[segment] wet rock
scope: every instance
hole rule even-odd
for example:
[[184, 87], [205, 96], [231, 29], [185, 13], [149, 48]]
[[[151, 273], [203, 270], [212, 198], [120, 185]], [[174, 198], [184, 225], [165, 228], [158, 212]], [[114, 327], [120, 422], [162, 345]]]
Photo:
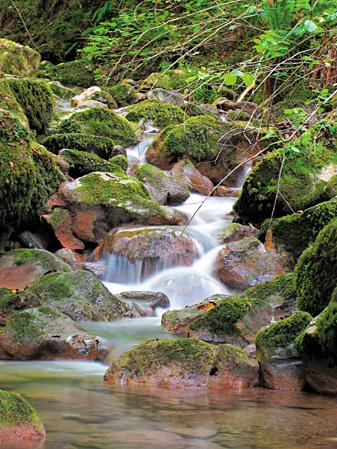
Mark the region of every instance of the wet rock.
[[6, 74], [20, 76], [26, 76], [37, 70], [40, 62], [41, 57], [37, 51], [27, 46], [24, 46], [9, 40], [5, 39], [0, 39], [0, 71]]
[[[149, 315], [153, 316], [157, 308], [166, 309], [170, 308], [170, 301], [168, 297], [164, 293], [160, 292], [144, 291], [126, 291], [128, 292], [123, 292], [115, 296], [124, 301], [130, 302], [134, 302], [139, 305], [144, 310], [145, 314], [148, 314], [146, 308], [150, 308], [151, 311]], [[145, 309], [143, 308], [145, 303]]]
[[134, 317], [139, 315], [136, 309], [131, 305], [123, 302], [109, 292], [102, 282], [97, 279], [92, 273], [84, 270], [79, 270], [66, 273], [58, 273], [48, 274], [44, 276], [22, 293], [23, 298], [27, 301], [31, 298], [38, 297], [42, 303], [51, 305], [70, 317], [76, 321], [109, 321], [124, 317]]
[[43, 240], [37, 235], [29, 231], [24, 231], [19, 234], [18, 233], [18, 238], [23, 245], [29, 248], [42, 249], [46, 249]]
[[166, 224], [184, 224], [187, 220], [185, 216], [179, 212], [159, 205], [150, 199], [150, 195], [140, 181], [127, 175], [95, 172], [89, 174], [74, 181], [70, 181], [61, 185], [57, 195], [51, 198], [49, 204], [50, 208], [54, 207], [52, 213], [43, 216], [53, 229], [62, 246], [69, 249], [78, 250], [84, 249], [84, 242], [98, 243], [111, 229], [125, 223], [138, 223], [155, 225]]
[[260, 231], [252, 226], [247, 226], [241, 225], [237, 223], [232, 223], [224, 228], [219, 234], [219, 237], [222, 243], [228, 243], [235, 242], [241, 240], [246, 237], [258, 237]]
[[67, 249], [63, 248], [57, 251], [56, 251], [55, 255], [60, 258], [74, 269], [79, 269], [80, 265], [83, 260], [81, 255], [70, 249]]
[[184, 96], [178, 92], [168, 90], [160, 88], [155, 88], [147, 93], [147, 96], [149, 100], [157, 99], [159, 102], [174, 105], [181, 107], [185, 104]]
[[153, 265], [153, 269], [158, 263], [164, 267], [184, 265], [191, 265], [198, 255], [198, 249], [194, 241], [186, 236], [181, 234], [181, 232], [168, 228], [163, 227], [159, 228], [122, 229], [108, 237], [103, 248], [103, 252], [113, 253], [120, 256], [126, 257], [130, 262], [143, 261], [149, 265]]
[[72, 98], [70, 103], [72, 108], [81, 107], [82, 103], [87, 101], [91, 99], [97, 92], [101, 92], [101, 88], [97, 86], [93, 86], [89, 88], [88, 88]]
[[17, 444], [21, 445], [24, 444], [27, 449], [35, 447], [38, 441], [43, 441], [45, 438], [45, 429], [35, 409], [24, 398], [17, 394], [6, 391], [0, 390], [0, 444], [4, 447], [13, 447]]
[[119, 445], [121, 447], [136, 447], [140, 449], [158, 449], [158, 442], [160, 442], [160, 448], [164, 449], [181, 448], [185, 448], [185, 440], [180, 436], [170, 432], [165, 431], [161, 431], [141, 429], [134, 430], [116, 431], [111, 433], [111, 437], [115, 444]]
[[305, 331], [297, 338], [297, 344], [301, 357], [303, 361], [306, 381], [310, 388], [317, 393], [337, 395], [337, 358], [336, 356], [337, 328], [336, 324], [337, 320], [337, 291], [335, 291], [331, 301], [327, 307], [315, 318], [311, 322]]
[[192, 190], [193, 190], [204, 195], [210, 195], [214, 187], [214, 186], [211, 180], [201, 174], [193, 164], [191, 161], [181, 160], [174, 165], [171, 172], [177, 176], [182, 176], [186, 181]]
[[65, 359], [104, 360], [108, 353], [107, 345], [97, 337], [91, 337], [71, 320], [69, 317], [50, 307], [44, 306], [14, 313], [6, 325], [0, 332], [0, 355], [1, 359], [10, 358], [21, 360], [40, 359], [52, 360], [60, 358]]
[[254, 237], [247, 237], [241, 240], [226, 244], [220, 251], [217, 257], [215, 270], [220, 280], [232, 288], [241, 289], [245, 289], [265, 281], [273, 279], [277, 275], [282, 274], [285, 270], [281, 263], [273, 253], [267, 251], [262, 243]]
[[217, 343], [229, 343], [245, 349], [254, 343], [257, 332], [274, 321], [285, 318], [292, 314], [295, 308], [296, 293], [292, 274], [285, 274], [271, 281], [260, 284], [247, 290], [243, 294], [231, 296], [214, 295], [198, 304], [186, 307], [184, 309], [166, 312], [162, 318], [162, 323], [166, 330], [175, 334], [186, 336], [192, 336], [208, 342]]
[[5, 288], [18, 290], [22, 290], [31, 284], [45, 274], [49, 272], [66, 272], [71, 271], [71, 267], [61, 259], [49, 252], [44, 250], [34, 249], [17, 249], [9, 252], [0, 258], [0, 288]]
[[165, 172], [155, 166], [148, 164], [137, 164], [133, 167], [132, 172], [133, 176], [142, 181], [154, 200], [162, 204], [166, 204], [177, 205], [183, 203], [188, 198], [190, 194], [188, 185], [184, 177], [178, 174], [177, 175], [167, 172]]
[[136, 384], [147, 385], [162, 388], [193, 388], [213, 390], [226, 390], [248, 388], [258, 385], [258, 367], [256, 362], [251, 360], [240, 350], [229, 345], [210, 345], [195, 339], [179, 339], [177, 340], [150, 340], [128, 351], [114, 361], [105, 375], [105, 381], [112, 383], [123, 383], [123, 385], [132, 385]]
[[290, 317], [273, 324], [260, 331], [256, 338], [256, 356], [261, 368], [264, 386], [271, 389], [292, 391], [293, 390], [301, 390], [305, 387], [306, 383], [305, 375], [302, 361], [299, 355], [296, 345], [296, 339], [299, 335], [309, 324], [312, 318], [307, 312], [297, 312]]
[[239, 197], [241, 192], [240, 188], [236, 187], [229, 187], [221, 185], [220, 186], [216, 188], [213, 194], [214, 196], [223, 197]]

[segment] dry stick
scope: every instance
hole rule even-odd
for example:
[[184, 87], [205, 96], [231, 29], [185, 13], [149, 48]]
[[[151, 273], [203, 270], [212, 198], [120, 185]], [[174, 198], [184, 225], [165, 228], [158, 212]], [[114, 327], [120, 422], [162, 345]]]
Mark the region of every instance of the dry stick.
[[282, 174], [283, 169], [285, 161], [285, 155], [283, 155], [282, 161], [280, 169], [278, 178], [277, 189], [274, 202], [271, 216], [271, 220], [273, 219], [276, 208], [276, 206], [280, 191], [280, 186]]

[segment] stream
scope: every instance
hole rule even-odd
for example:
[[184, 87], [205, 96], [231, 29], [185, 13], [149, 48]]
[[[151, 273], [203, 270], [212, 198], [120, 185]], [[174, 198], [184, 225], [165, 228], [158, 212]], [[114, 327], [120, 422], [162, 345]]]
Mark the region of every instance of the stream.
[[[0, 362], [0, 388], [12, 390], [22, 394], [37, 408], [47, 430], [47, 441], [34, 449], [206, 449], [312, 449], [317, 448], [328, 449], [337, 447], [337, 411], [335, 399], [304, 393], [279, 392], [260, 389], [237, 391], [227, 391], [222, 393], [158, 391], [142, 388], [107, 387], [102, 380], [107, 366], [102, 364], [70, 361], [43, 361], [11, 362]], [[162, 291], [170, 298], [172, 309], [180, 308], [197, 302], [215, 293], [230, 294], [236, 293], [219, 282], [213, 275], [213, 265], [219, 249], [218, 232], [232, 221], [231, 212], [235, 197], [210, 197], [194, 217], [186, 232], [195, 242], [200, 254], [191, 266], [165, 266], [158, 264], [150, 277], [144, 276], [144, 268], [141, 263], [132, 264], [121, 257], [110, 255], [105, 261], [108, 268], [104, 282], [112, 293], [143, 290]], [[149, 338], [174, 338], [160, 328], [160, 312], [158, 317], [129, 319], [108, 323], [83, 323], [83, 327], [94, 334], [106, 338], [112, 345], [111, 358], [117, 356], [131, 347]], [[145, 132], [143, 142], [127, 150], [129, 163], [144, 161], [146, 149], [156, 135], [151, 131]], [[201, 195], [193, 193], [178, 209], [191, 218], [205, 197]], [[24, 449], [25, 445], [14, 448]]]

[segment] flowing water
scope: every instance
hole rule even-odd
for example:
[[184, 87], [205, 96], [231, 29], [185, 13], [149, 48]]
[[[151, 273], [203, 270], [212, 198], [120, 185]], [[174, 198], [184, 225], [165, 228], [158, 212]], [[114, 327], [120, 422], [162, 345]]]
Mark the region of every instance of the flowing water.
[[[156, 391], [139, 387], [135, 389], [108, 388], [103, 381], [106, 364], [62, 361], [49, 362], [31, 361], [27, 362], [0, 362], [0, 388], [14, 390], [24, 395], [38, 410], [47, 430], [47, 441], [33, 449], [221, 449], [324, 449], [337, 448], [337, 403], [336, 399], [321, 397], [306, 393], [286, 393], [257, 389], [239, 392], [224, 392], [220, 394], [193, 392]], [[141, 264], [131, 264], [121, 257], [110, 256], [106, 261], [107, 265], [106, 285], [114, 293], [135, 290], [165, 291], [171, 301], [171, 308], [179, 308], [199, 301], [214, 293], [233, 294], [230, 290], [218, 282], [213, 273], [214, 260], [219, 249], [218, 232], [233, 219], [230, 215], [235, 198], [211, 197], [197, 210], [205, 197], [193, 193], [186, 202], [177, 208], [193, 219], [185, 232], [194, 240], [199, 250], [199, 256], [191, 266], [168, 266], [158, 263], [150, 276], [145, 276], [146, 270]], [[151, 318], [127, 319], [111, 323], [83, 323], [87, 330], [110, 341], [112, 349], [110, 359], [150, 337], [173, 338], [161, 329], [159, 317]], [[145, 161], [146, 148], [156, 135], [148, 128], [144, 133], [144, 140], [138, 145], [127, 150], [130, 163]]]

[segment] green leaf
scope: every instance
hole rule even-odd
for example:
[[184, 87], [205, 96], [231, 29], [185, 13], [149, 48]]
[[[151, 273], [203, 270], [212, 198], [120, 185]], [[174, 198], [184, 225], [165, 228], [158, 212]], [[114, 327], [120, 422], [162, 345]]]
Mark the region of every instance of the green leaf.
[[237, 80], [237, 75], [234, 73], [227, 73], [223, 75], [223, 79], [226, 85], [228, 86], [232, 86], [236, 84]]
[[251, 86], [255, 83], [255, 79], [253, 75], [249, 73], [244, 73], [246, 74], [243, 74], [242, 78], [247, 88]]

